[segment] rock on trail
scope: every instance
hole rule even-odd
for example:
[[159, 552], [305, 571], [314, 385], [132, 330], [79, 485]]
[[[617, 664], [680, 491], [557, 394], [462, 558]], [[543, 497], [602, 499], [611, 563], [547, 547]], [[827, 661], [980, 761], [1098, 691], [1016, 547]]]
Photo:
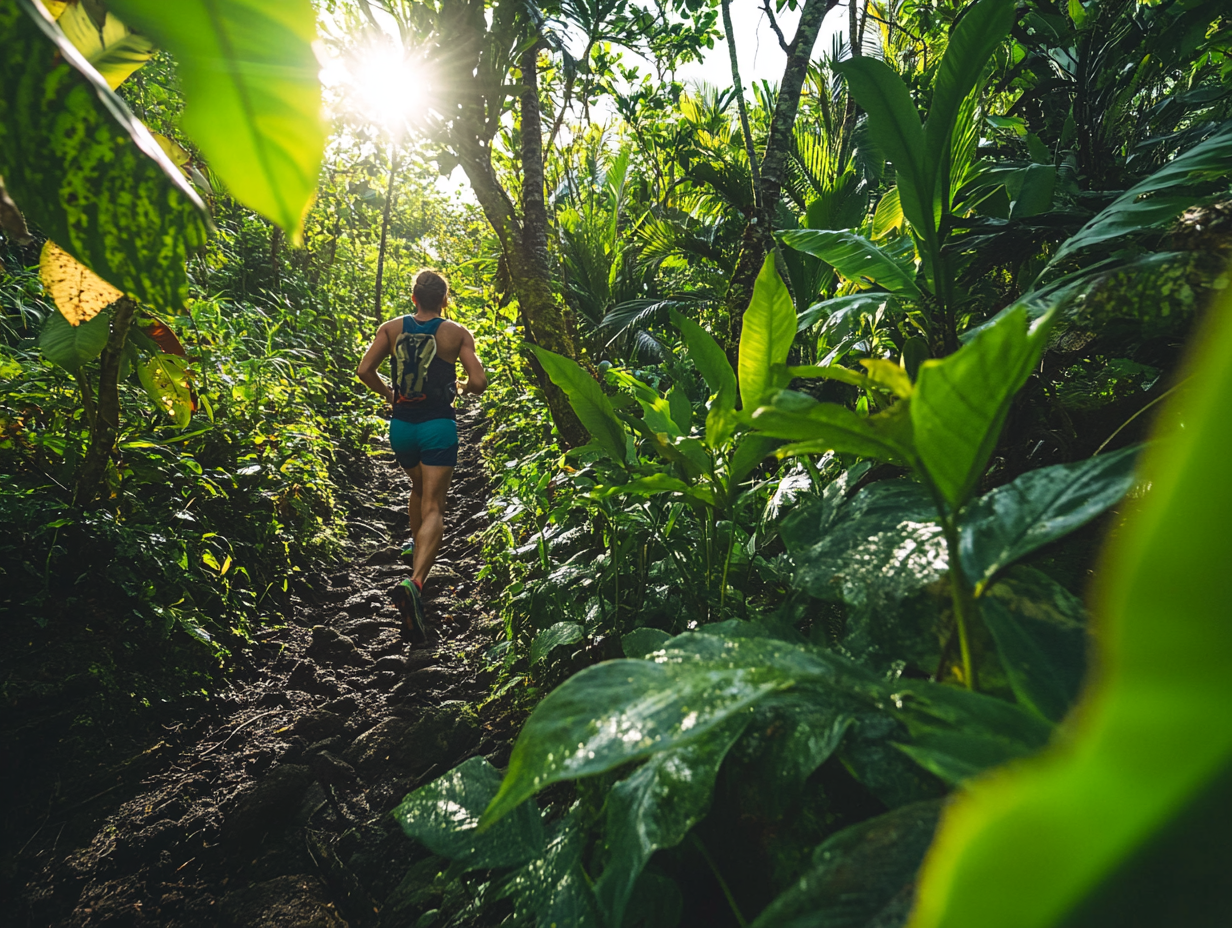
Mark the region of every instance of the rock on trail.
[[[476, 586], [480, 552], [472, 537], [486, 526], [487, 482], [477, 450], [483, 419], [474, 407], [459, 414], [462, 453], [454, 479], [440, 564], [428, 581], [429, 641], [413, 650], [401, 634], [401, 619], [386, 597], [389, 588], [409, 574], [396, 555], [409, 534], [405, 507], [409, 483], [387, 452], [379, 456], [369, 502], [352, 510], [352, 536], [362, 542], [352, 564], [304, 590], [287, 625], [261, 634], [248, 671], [234, 676], [226, 714], [174, 725], [145, 766], [145, 779], [125, 781], [102, 802], [53, 813], [8, 867], [25, 878], [21, 898], [8, 901], [5, 924], [36, 926], [158, 926], [162, 928], [335, 928], [413, 924], [432, 903], [430, 854], [404, 836], [389, 814], [406, 793], [472, 755], [483, 754], [499, 766], [506, 763], [514, 729], [495, 704], [476, 709], [488, 691], [481, 656], [499, 631]], [[60, 840], [70, 820], [77, 839]]]

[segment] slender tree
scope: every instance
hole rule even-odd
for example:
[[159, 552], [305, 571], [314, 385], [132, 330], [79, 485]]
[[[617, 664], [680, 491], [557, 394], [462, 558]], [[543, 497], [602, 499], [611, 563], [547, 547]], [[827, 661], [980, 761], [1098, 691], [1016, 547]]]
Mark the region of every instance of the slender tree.
[[[773, 245], [773, 227], [790, 152], [794, 143], [794, 127], [803, 85], [807, 76], [809, 61], [824, 18], [837, 4], [839, 0], [805, 0], [795, 35], [786, 45], [787, 60], [779, 88], [763, 155], [758, 166], [760, 175], [757, 184], [756, 208], [750, 217], [743, 234], [739, 259], [726, 293], [725, 302], [730, 318], [729, 347], [733, 350], [739, 339], [741, 318], [751, 298], [754, 281], [768, 251]], [[777, 33], [781, 35], [768, 4], [765, 8]]]

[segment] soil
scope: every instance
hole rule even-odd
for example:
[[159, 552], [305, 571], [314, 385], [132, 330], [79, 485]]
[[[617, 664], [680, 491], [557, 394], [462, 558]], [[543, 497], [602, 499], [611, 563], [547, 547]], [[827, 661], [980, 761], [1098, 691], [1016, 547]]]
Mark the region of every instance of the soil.
[[407, 793], [471, 756], [484, 755], [499, 768], [506, 765], [517, 719], [500, 701], [486, 701], [491, 680], [482, 657], [500, 632], [476, 579], [482, 563], [476, 537], [487, 525], [488, 486], [477, 446], [484, 424], [477, 407], [460, 412], [461, 455], [452, 486], [442, 553], [425, 589], [430, 626], [428, 643], [412, 648], [387, 592], [410, 572], [398, 555], [409, 533], [405, 504], [408, 482], [387, 450], [377, 454], [370, 484], [351, 504], [352, 556], [350, 563], [298, 591], [284, 625], [265, 630], [230, 679], [231, 690], [208, 714], [170, 719], [141, 742], [124, 744], [124, 758], [91, 759], [91, 769], [66, 771], [73, 788], [47, 783], [33, 801], [9, 805], [4, 871], [6, 924], [33, 926], [201, 926], [337, 928], [412, 924], [435, 905], [430, 854], [405, 836], [389, 813]]

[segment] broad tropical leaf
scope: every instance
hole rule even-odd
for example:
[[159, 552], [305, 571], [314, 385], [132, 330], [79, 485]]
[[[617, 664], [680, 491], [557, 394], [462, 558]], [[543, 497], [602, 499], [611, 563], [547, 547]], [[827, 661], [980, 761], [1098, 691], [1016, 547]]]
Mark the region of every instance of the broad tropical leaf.
[[774, 256], [772, 251], [765, 260], [756, 281], [752, 298], [743, 318], [738, 361], [739, 385], [743, 409], [747, 415], [764, 403], [766, 395], [786, 384], [785, 362], [797, 329], [796, 314], [791, 297], [774, 264]]
[[900, 263], [869, 240], [856, 233], [845, 231], [827, 231], [804, 229], [781, 233], [781, 240], [790, 247], [817, 257], [834, 267], [845, 278], [858, 281], [864, 279], [878, 285], [895, 294], [910, 299], [920, 299], [922, 295], [914, 280], [914, 270]]
[[204, 207], [178, 169], [169, 161], [155, 141], [42, 9], [27, 0], [0, 5], [0, 160], [5, 185], [28, 219], [65, 251], [111, 285], [153, 307], [172, 312], [181, 312], [187, 293], [186, 259], [205, 241]]
[[156, 50], [153, 42], [146, 36], [134, 32], [110, 12], [103, 10], [103, 23], [101, 28], [93, 19], [86, 3], [78, 2], [68, 5], [56, 21], [67, 37], [104, 79], [112, 91], [150, 59]]
[[1086, 670], [1088, 644], [1085, 610], [1079, 600], [1043, 573], [1018, 566], [980, 598], [981, 616], [992, 635], [1000, 658], [1018, 702], [1048, 720], [1059, 723], [1076, 701]]
[[617, 462], [624, 462], [626, 452], [626, 432], [598, 382], [574, 361], [532, 344], [531, 348], [551, 380], [566, 393], [571, 406], [583, 425], [603, 450]]
[[188, 359], [182, 356], [169, 354], [158, 354], [137, 367], [139, 379], [157, 408], [169, 415], [181, 429], [188, 425], [194, 408]]
[[[1095, 612], [1104, 634], [1096, 639], [1098, 673], [1064, 738], [1045, 755], [975, 782], [948, 808], [923, 869], [912, 928], [1051, 928], [1082, 907], [1082, 924], [1097, 923], [1110, 897], [1092, 897], [1167, 833], [1174, 847], [1205, 849], [1185, 857], [1201, 869], [1202, 886], [1217, 886], [1226, 872], [1226, 813], [1232, 755], [1232, 627], [1227, 608], [1232, 599], [1232, 537], [1226, 528], [1232, 516], [1232, 434], [1225, 426], [1227, 397], [1232, 393], [1232, 299], [1226, 296], [1213, 307], [1188, 364], [1195, 386], [1172, 400], [1172, 412], [1159, 420], [1185, 424], [1145, 450], [1142, 470], [1152, 489], [1115, 538], [1101, 570]], [[1175, 896], [1167, 880], [1180, 878], [1163, 868], [1139, 872], [1138, 881], [1117, 885], [1117, 898], [1133, 897], [1152, 905]], [[1219, 914], [1200, 900], [1187, 924], [1218, 924]], [[1178, 816], [1183, 829], [1167, 829]]]
[[846, 78], [852, 95], [867, 113], [870, 136], [884, 155], [893, 163], [902, 212], [921, 237], [935, 236], [936, 225], [932, 178], [926, 167], [925, 138], [919, 115], [901, 78], [884, 62], [870, 56], [859, 56], [837, 64], [834, 68]]
[[557, 781], [598, 773], [693, 740], [752, 704], [786, 681], [766, 669], [739, 666], [717, 669], [710, 661], [674, 659], [661, 661], [635, 660], [610, 661], [588, 668], [571, 677], [540, 703], [524, 726], [515, 745], [504, 782], [484, 816], [484, 824], [497, 821], [536, 792]]
[[622, 925], [629, 897], [640, 874], [654, 851], [678, 845], [709, 809], [714, 784], [719, 768], [733, 743], [741, 735], [749, 721], [748, 717], [736, 717], [720, 726], [705, 739], [657, 754], [630, 775], [613, 787], [607, 799], [606, 840], [609, 855], [607, 863], [595, 887], [596, 896], [607, 915], [607, 924]]
[[98, 356], [106, 345], [110, 330], [110, 313], [103, 311], [88, 321], [75, 326], [70, 324], [60, 312], [49, 315], [40, 334], [39, 345], [45, 357], [50, 361], [72, 372]]
[[946, 501], [956, 510], [966, 501], [982, 473], [1001, 431], [1011, 400], [1024, 383], [1041, 355], [1052, 316], [1046, 317], [1029, 330], [1027, 310], [1021, 306], [989, 327], [953, 354], [941, 360], [928, 360], [921, 363], [910, 407], [914, 441], [919, 460]]
[[778, 450], [779, 456], [830, 451], [853, 454], [902, 465], [910, 465], [914, 457], [911, 442], [910, 402], [901, 402], [884, 412], [863, 418], [847, 407], [832, 403], [812, 403], [802, 408], [783, 405], [783, 401], [792, 391], [784, 391], [776, 399], [776, 406], [763, 406], [753, 414], [754, 428], [766, 435], [792, 442]]
[[1003, 568], [1040, 547], [1073, 531], [1118, 502], [1133, 484], [1137, 448], [1131, 448], [1068, 465], [1059, 465], [1027, 472], [1008, 485], [997, 488], [966, 507], [960, 519], [960, 548], [964, 572], [977, 593]]
[[926, 192], [933, 200], [932, 211], [938, 216], [949, 208], [951, 144], [962, 105], [983, 74], [989, 59], [1008, 33], [1015, 16], [1016, 0], [978, 0], [965, 9], [949, 37], [948, 44], [937, 72], [927, 119], [923, 128], [925, 176], [929, 186]]
[[828, 838], [813, 852], [811, 864], [797, 882], [778, 896], [752, 924], [752, 928], [868, 928], [901, 924], [910, 908], [914, 878], [933, 836], [941, 810], [941, 802], [933, 800], [910, 804], [850, 827]]
[[408, 836], [419, 841], [435, 853], [461, 863], [468, 869], [517, 866], [540, 856], [544, 848], [544, 838], [539, 810], [533, 801], [525, 803], [495, 826], [481, 833], [477, 831], [479, 817], [500, 787], [500, 774], [483, 757], [473, 757], [443, 776], [409, 794], [392, 813]]
[[140, 30], [176, 57], [186, 102], [182, 126], [236, 198], [281, 226], [293, 243], [300, 243], [302, 219], [314, 199], [326, 134], [321, 115], [320, 67], [311, 45], [317, 38], [315, 13], [309, 0], [281, 0], [275, 4], [258, 0], [182, 0], [171, 7], [160, 0], [109, 0], [109, 6], [128, 24]]
[[39, 266], [41, 282], [60, 312], [70, 324], [76, 326], [93, 318], [104, 309], [123, 296], [122, 292], [104, 281], [48, 239], [41, 250]]
[[559, 622], [541, 631], [532, 642], [530, 653], [530, 663], [535, 664], [547, 657], [555, 648], [576, 643], [582, 640], [584, 636], [584, 630], [582, 626], [573, 622]]

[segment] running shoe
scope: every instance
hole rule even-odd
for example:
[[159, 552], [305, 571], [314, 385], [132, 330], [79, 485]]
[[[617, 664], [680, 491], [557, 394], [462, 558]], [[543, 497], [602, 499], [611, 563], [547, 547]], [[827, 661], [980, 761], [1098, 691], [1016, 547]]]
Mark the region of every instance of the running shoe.
[[399, 556], [402, 561], [409, 566], [413, 565], [414, 555], [414, 541], [410, 540], [402, 549]]
[[420, 644], [427, 641], [426, 622], [421, 590], [413, 580], [407, 579], [398, 584], [390, 594], [390, 598], [401, 613], [405, 622], [405, 626], [413, 644]]

